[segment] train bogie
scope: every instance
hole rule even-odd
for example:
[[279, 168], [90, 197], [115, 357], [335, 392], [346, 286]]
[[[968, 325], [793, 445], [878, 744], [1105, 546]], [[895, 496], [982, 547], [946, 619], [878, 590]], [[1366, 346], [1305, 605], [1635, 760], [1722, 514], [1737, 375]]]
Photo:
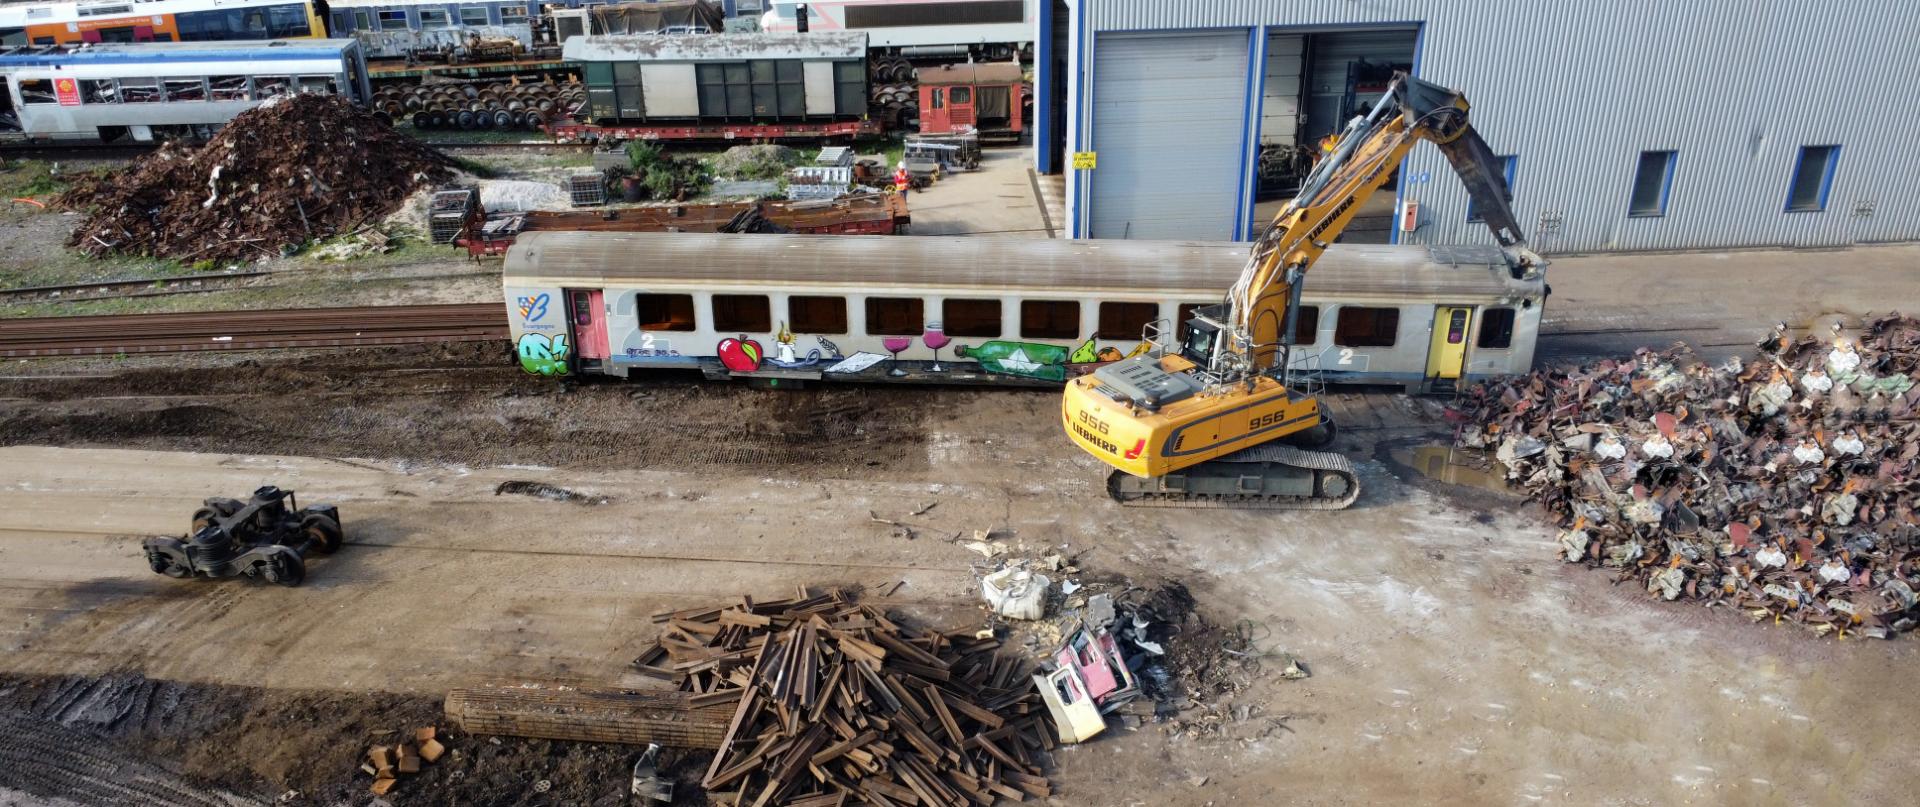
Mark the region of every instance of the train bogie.
[[[508, 253], [502, 288], [522, 369], [534, 373], [626, 376], [650, 368], [698, 369], [710, 377], [787, 382], [817, 380], [1014, 385], [1052, 384], [1151, 348], [1148, 335], [1169, 334], [1197, 308], [1214, 303], [1245, 262], [1242, 246], [1167, 242], [1091, 242], [934, 237], [668, 235], [540, 232], [523, 235]], [[1543, 282], [1511, 279], [1495, 251], [1453, 250], [1441, 256], [1423, 247], [1340, 246], [1323, 259], [1305, 293], [1291, 364], [1333, 383], [1392, 385], [1425, 392], [1530, 369], [1545, 293]]]

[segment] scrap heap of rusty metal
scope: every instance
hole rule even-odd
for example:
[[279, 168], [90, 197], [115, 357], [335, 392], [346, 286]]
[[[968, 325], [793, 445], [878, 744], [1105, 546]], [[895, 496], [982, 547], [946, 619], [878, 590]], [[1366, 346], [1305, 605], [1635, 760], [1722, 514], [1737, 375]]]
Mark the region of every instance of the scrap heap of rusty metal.
[[803, 590], [794, 598], [772, 601], [743, 600], [727, 607], [657, 614], [662, 636], [635, 663], [643, 673], [677, 681], [699, 706], [731, 702], [734, 716], [702, 783], [718, 803], [740, 806], [777, 804], [816, 807], [849, 803], [959, 807], [1047, 797], [1051, 788], [1042, 774], [1041, 755], [1054, 746], [1053, 732], [1024, 660], [995, 653], [1000, 642], [968, 632], [943, 633], [920, 630], [891, 621], [883, 612], [833, 589], [815, 596]]
[[1455, 409], [1468, 423], [1461, 435], [1465, 445], [1493, 448], [1509, 476], [1558, 518], [1565, 560], [1618, 569], [1620, 580], [1638, 579], [1652, 595], [1740, 607], [1757, 619], [1794, 619], [1820, 634], [1888, 636], [1913, 628], [1920, 617], [1920, 531], [1914, 509], [1920, 474], [1920, 320], [1895, 315], [1873, 320], [1857, 335], [1838, 330], [1793, 340], [1776, 328], [1753, 361], [1710, 366], [1682, 347], [1480, 385]]
[[68, 243], [94, 257], [110, 253], [172, 258], [185, 262], [244, 260], [278, 256], [288, 246], [345, 233], [388, 216], [419, 186], [449, 177], [448, 159], [414, 139], [397, 133], [366, 111], [337, 96], [301, 94], [271, 102], [238, 115], [203, 147], [169, 144], [137, 161], [128, 169], [83, 181], [56, 200], [57, 205], [89, 212]]

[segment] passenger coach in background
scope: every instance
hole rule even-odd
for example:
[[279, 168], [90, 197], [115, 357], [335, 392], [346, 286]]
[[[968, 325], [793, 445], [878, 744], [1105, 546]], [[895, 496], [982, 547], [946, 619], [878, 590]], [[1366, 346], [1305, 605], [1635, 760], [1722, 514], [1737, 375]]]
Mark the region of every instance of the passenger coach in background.
[[111, 0], [104, 2], [23, 3], [0, 5], [0, 46], [73, 44], [252, 40], [322, 38], [327, 35], [322, 19], [316, 14], [317, 3], [310, 0]]
[[[626, 375], [652, 368], [696, 369], [713, 379], [742, 378], [770, 383], [842, 381], [1007, 385], [1052, 384], [1174, 339], [1195, 308], [1215, 304], [1246, 263], [1245, 245], [1189, 242], [1021, 240], [969, 237], [586, 233], [557, 231], [524, 233], [508, 251], [503, 270], [503, 294], [519, 363], [532, 374]], [[1474, 380], [1529, 371], [1547, 290], [1542, 279], [1513, 279], [1497, 249], [1341, 245], [1325, 254], [1303, 299], [1293, 368], [1338, 383], [1396, 385], [1412, 391], [1441, 391]]]
[[339, 94], [364, 105], [371, 94], [360, 46], [354, 40], [308, 40], [300, 41], [107, 44], [79, 48], [39, 47], [0, 49], [0, 76], [5, 79], [5, 107], [0, 109], [0, 132], [18, 132], [30, 139], [97, 139], [109, 143], [127, 136], [139, 141], [170, 137], [204, 139], [236, 115], [275, 97], [299, 93]]

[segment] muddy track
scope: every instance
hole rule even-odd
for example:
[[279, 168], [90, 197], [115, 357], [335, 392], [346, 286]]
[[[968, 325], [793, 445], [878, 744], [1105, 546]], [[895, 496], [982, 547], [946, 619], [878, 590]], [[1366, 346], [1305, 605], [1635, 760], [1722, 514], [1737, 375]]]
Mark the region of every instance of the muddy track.
[[1038, 414], [1049, 411], [1052, 399], [1043, 391], [928, 390], [850, 386], [768, 391], [668, 374], [627, 381], [564, 381], [530, 376], [512, 367], [498, 345], [438, 345], [210, 363], [194, 361], [80, 377], [16, 377], [0, 381], [0, 443], [358, 457], [480, 465], [523, 464], [588, 468], [687, 470], [713, 466], [878, 474], [927, 468], [927, 436], [981, 395], [992, 396]]

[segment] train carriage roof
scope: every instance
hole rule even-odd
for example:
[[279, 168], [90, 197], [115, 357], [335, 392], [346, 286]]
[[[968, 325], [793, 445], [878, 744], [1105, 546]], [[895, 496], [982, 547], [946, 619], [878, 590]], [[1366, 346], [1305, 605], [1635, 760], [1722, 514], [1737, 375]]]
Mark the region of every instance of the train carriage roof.
[[194, 62], [246, 62], [321, 59], [336, 59], [358, 44], [354, 39], [304, 39], [297, 40], [149, 43], [118, 43], [60, 46], [23, 46], [0, 49], [0, 67], [45, 66], [87, 64]]
[[644, 34], [577, 36], [568, 38], [563, 45], [563, 58], [574, 61], [628, 61], [637, 60], [671, 62], [732, 61], [761, 58], [866, 59], [867, 35], [862, 32], [819, 32], [804, 34], [782, 33], [734, 33], [667, 35]]
[[[1237, 279], [1249, 255], [1246, 244], [1209, 242], [1026, 239], [924, 236], [762, 235], [537, 231], [521, 234], [507, 254], [503, 272], [505, 284], [529, 286], [580, 283], [642, 284], [646, 282], [747, 285], [828, 284], [858, 288], [976, 288], [990, 291], [1087, 290], [1221, 294]], [[1465, 303], [1495, 297], [1539, 297], [1543, 282], [1513, 280], [1495, 247], [1428, 247], [1342, 244], [1326, 252], [1309, 277], [1306, 289], [1318, 296], [1454, 298]]]

